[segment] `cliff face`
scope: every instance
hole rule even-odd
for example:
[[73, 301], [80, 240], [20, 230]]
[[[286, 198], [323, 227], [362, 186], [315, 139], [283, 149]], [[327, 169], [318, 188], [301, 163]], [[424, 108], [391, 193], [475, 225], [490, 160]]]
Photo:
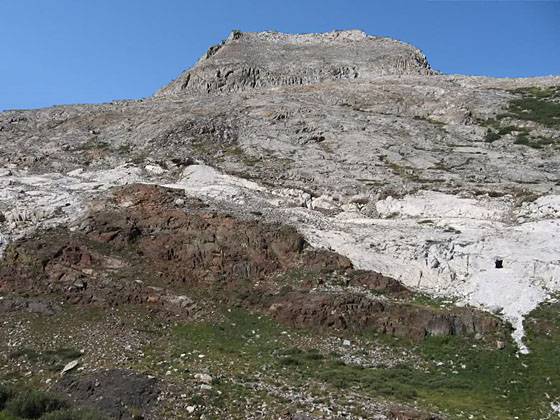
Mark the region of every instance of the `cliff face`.
[[391, 39], [369, 36], [360, 31], [337, 31], [332, 33], [318, 34], [290, 35], [271, 32], [251, 33], [232, 32], [222, 44], [212, 47], [192, 69], [188, 70], [177, 79], [157, 93], [156, 96], [174, 95], [184, 93], [201, 93], [234, 92], [265, 87], [300, 85], [306, 85], [329, 81], [355, 79], [368, 80], [375, 77], [390, 75], [427, 75], [433, 73], [425, 57], [418, 49]]

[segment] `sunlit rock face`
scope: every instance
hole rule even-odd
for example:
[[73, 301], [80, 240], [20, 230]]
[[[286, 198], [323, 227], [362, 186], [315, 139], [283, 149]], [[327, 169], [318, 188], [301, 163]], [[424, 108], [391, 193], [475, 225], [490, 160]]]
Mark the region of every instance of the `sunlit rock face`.
[[394, 75], [421, 75], [433, 74], [424, 55], [417, 49], [409, 45], [387, 38], [367, 36], [363, 31], [354, 30], [317, 34], [290, 35], [272, 32], [248, 33], [234, 32], [222, 44], [211, 47], [194, 68], [186, 72], [155, 95], [160, 96], [188, 93], [238, 92], [250, 89], [280, 86], [297, 86], [314, 84], [329, 81], [358, 79], [365, 81], [379, 76]]

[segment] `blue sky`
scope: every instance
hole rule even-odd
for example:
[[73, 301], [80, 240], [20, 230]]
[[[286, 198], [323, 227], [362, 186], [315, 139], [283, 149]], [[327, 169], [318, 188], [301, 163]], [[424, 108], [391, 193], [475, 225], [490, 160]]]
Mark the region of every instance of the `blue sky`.
[[282, 0], [278, 1], [250, 0], [82, 0], [0, 0], [0, 110], [43, 107], [57, 104], [106, 102], [114, 99], [147, 97], [195, 62], [210, 46], [225, 38], [232, 29], [247, 31], [274, 30], [293, 33], [329, 31], [335, 29], [362, 29], [370, 34], [389, 36], [415, 45], [423, 50], [434, 68], [444, 72], [496, 76], [527, 76], [560, 74], [560, 0], [537, 1], [481, 0], [404, 1], [342, 0]]

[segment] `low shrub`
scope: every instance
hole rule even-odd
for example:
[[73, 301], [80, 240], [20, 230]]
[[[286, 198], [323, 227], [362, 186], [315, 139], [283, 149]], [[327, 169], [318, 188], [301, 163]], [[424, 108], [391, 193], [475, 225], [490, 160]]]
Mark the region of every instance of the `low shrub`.
[[38, 391], [27, 391], [20, 393], [6, 403], [5, 408], [6, 412], [11, 415], [28, 419], [37, 419], [47, 413], [65, 408], [67, 405], [64, 401], [54, 396]]

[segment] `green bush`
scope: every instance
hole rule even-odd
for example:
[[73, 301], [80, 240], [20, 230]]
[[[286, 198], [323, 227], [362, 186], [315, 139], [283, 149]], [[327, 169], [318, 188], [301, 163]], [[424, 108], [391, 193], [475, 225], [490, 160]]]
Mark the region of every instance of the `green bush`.
[[536, 149], [540, 149], [546, 146], [559, 144], [558, 142], [551, 138], [540, 137], [532, 138], [524, 133], [519, 134], [513, 144], [524, 145]]
[[8, 401], [5, 407], [7, 413], [11, 415], [28, 419], [37, 419], [47, 413], [65, 408], [66, 408], [66, 403], [62, 400], [58, 398], [39, 391], [24, 391]]
[[288, 356], [281, 359], [280, 360], [280, 364], [286, 366], [296, 366], [301, 364], [300, 360], [294, 357], [292, 357]]
[[511, 101], [509, 107], [509, 116], [523, 120], [533, 121], [551, 128], [560, 127], [560, 88], [555, 87], [549, 88], [533, 88], [519, 89], [513, 92], [521, 95], [521, 97]]
[[501, 138], [500, 134], [499, 134], [494, 131], [490, 129], [488, 129], [485, 137], [485, 141], [490, 143], [498, 140]]

